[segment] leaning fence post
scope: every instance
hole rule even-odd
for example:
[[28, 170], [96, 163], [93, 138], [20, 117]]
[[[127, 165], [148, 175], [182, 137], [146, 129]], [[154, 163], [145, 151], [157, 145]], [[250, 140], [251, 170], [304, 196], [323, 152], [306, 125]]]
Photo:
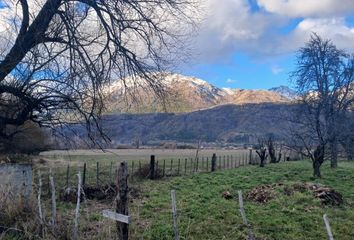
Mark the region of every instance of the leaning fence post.
[[37, 195], [38, 209], [39, 218], [40, 222], [41, 230], [42, 238], [44, 234], [44, 216], [42, 208], [41, 200], [42, 188], [42, 182], [41, 173], [39, 169], [38, 171], [38, 179], [39, 183], [38, 188], [38, 197]]
[[250, 149], [249, 152], [249, 164], [253, 165], [251, 164], [253, 164], [252, 157], [252, 149]]
[[245, 212], [244, 208], [243, 203], [242, 191], [238, 191], [239, 202], [241, 217], [242, 215], [243, 223], [246, 227], [247, 225], [248, 233], [248, 240], [253, 240], [255, 239], [253, 233], [249, 224], [248, 223]]
[[328, 240], [334, 240], [333, 236], [329, 222], [329, 220], [326, 214], [325, 215], [324, 213], [323, 218], [327, 232], [328, 238]]
[[[128, 167], [126, 162], [122, 162], [118, 170], [117, 187], [117, 192], [118, 192], [116, 200], [116, 212], [119, 214], [128, 215], [128, 195], [129, 191], [128, 184]], [[129, 233], [128, 224], [123, 222], [117, 222], [117, 225], [118, 239], [124, 240], [128, 240], [129, 236]], [[154, 157], [153, 160], [155, 160]]]
[[211, 171], [214, 172], [216, 168], [216, 164], [217, 158], [215, 152], [212, 157], [211, 166]]
[[77, 175], [78, 177], [78, 181], [77, 198], [77, 203], [75, 211], [74, 228], [74, 238], [75, 240], [79, 239], [79, 223], [80, 209], [81, 193], [81, 189], [82, 183], [81, 174], [79, 171]]
[[179, 236], [177, 220], [177, 215], [176, 198], [176, 194], [175, 190], [171, 190], [172, 207], [173, 226], [174, 230], [175, 240], [179, 240], [180, 239]]
[[50, 168], [50, 175], [49, 177], [51, 189], [51, 193], [52, 207], [52, 225], [53, 229], [55, 228], [56, 220], [56, 192], [55, 188], [54, 179], [52, 174], [52, 170]]

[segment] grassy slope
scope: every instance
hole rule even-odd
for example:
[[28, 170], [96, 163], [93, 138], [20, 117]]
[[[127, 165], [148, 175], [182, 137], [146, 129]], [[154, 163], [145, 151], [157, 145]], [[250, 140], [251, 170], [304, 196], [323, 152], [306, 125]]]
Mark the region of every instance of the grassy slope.
[[[211, 174], [200, 174], [189, 177], [179, 177], [166, 180], [153, 182], [149, 181], [142, 183], [141, 187], [144, 191], [140, 209], [139, 224], [133, 226], [134, 239], [143, 236], [143, 239], [173, 239], [172, 222], [170, 207], [170, 189], [177, 189], [177, 206], [179, 217], [179, 224], [181, 239], [245, 239], [246, 230], [243, 226], [241, 217], [238, 210], [238, 203], [236, 199], [226, 200], [221, 197], [222, 191], [229, 190], [236, 198], [238, 190], [247, 191], [258, 185], [281, 182], [287, 184], [291, 184], [295, 182], [317, 182], [330, 186], [343, 194], [345, 203], [342, 207], [330, 207], [322, 206], [320, 202], [312, 196], [312, 192], [296, 192], [291, 196], [285, 196], [279, 188], [277, 198], [263, 205], [245, 200], [245, 208], [249, 221], [252, 225], [257, 239], [327, 239], [322, 218], [323, 213], [328, 213], [335, 239], [354, 239], [354, 164], [342, 162], [337, 170], [331, 170], [327, 164], [322, 167], [323, 179], [317, 180], [311, 179], [311, 164], [307, 162], [291, 162], [281, 164], [271, 165], [261, 168], [253, 166], [219, 172]], [[132, 214], [136, 217], [136, 200], [131, 206]]]

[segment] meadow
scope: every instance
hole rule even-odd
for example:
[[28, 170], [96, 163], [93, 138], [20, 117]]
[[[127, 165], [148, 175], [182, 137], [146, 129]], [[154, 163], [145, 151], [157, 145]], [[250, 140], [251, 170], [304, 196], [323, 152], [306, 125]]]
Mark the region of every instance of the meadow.
[[[246, 166], [209, 173], [201, 173], [184, 176], [167, 178], [152, 181], [147, 179], [130, 182], [131, 189], [129, 211], [133, 220], [130, 226], [130, 234], [132, 239], [173, 239], [170, 190], [176, 190], [177, 200], [178, 223], [181, 239], [246, 239], [247, 231], [240, 214], [237, 196], [237, 191], [242, 190], [245, 196], [254, 188], [264, 185], [274, 185], [271, 191], [272, 198], [265, 203], [255, 202], [245, 197], [244, 206], [250, 224], [257, 239], [326, 239], [326, 233], [322, 217], [324, 213], [328, 215], [335, 239], [354, 239], [354, 190], [354, 163], [341, 161], [337, 170], [330, 169], [328, 162], [322, 167], [323, 179], [312, 179], [311, 161], [298, 161], [275, 164], [269, 164], [262, 168], [258, 166]], [[101, 210], [114, 208], [114, 200], [86, 200], [82, 205], [80, 221], [80, 229], [82, 239], [112, 239], [115, 233], [115, 223], [111, 220], [102, 217]], [[307, 183], [323, 184], [334, 189], [343, 195], [344, 203], [339, 206], [324, 205], [308, 190], [291, 191], [288, 193], [287, 189], [295, 189], [294, 186]], [[58, 209], [61, 219], [68, 219], [67, 229], [70, 235], [71, 219], [76, 204], [59, 202]], [[225, 199], [222, 195], [227, 190], [232, 195], [232, 199]]]

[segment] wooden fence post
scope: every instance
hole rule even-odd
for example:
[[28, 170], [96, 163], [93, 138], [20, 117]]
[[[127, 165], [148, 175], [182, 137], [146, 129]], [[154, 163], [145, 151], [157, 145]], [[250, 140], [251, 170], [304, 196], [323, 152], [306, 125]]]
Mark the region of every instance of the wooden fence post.
[[216, 168], [216, 164], [217, 158], [215, 152], [212, 157], [211, 164], [211, 172], [214, 172]]
[[99, 184], [99, 162], [96, 162], [96, 185], [98, 188]]
[[209, 169], [209, 159], [207, 156], [206, 161], [206, 170], [208, 173]]
[[185, 169], [184, 174], [185, 176], [187, 173], [187, 161], [188, 161], [186, 157], [185, 159], [185, 164], [184, 169], [185, 167], [184, 171]]
[[66, 178], [66, 188], [70, 187], [69, 186], [69, 178], [70, 166], [68, 163], [67, 167]]
[[150, 158], [150, 179], [153, 180], [155, 179], [155, 155], [151, 155]]
[[196, 164], [196, 172], [198, 172], [199, 164], [199, 157], [197, 157], [196, 160], [197, 161]]
[[55, 188], [54, 179], [52, 174], [52, 170], [50, 168], [50, 175], [49, 177], [51, 189], [51, 193], [52, 209], [52, 226], [54, 230], [56, 223], [56, 192]]
[[[128, 195], [129, 191], [128, 184], [128, 167], [126, 162], [121, 162], [118, 170], [117, 185], [117, 194], [118, 192], [116, 199], [116, 212], [119, 214], [128, 215]], [[124, 240], [128, 240], [129, 236], [129, 231], [128, 224], [123, 222], [117, 222], [117, 227], [118, 239]], [[150, 159], [154, 162], [155, 158]]]
[[162, 173], [163, 177], [165, 177], [165, 172], [166, 162], [164, 158], [163, 163], [163, 175]]
[[79, 171], [77, 175], [78, 177], [78, 181], [77, 198], [77, 203], [75, 211], [74, 228], [74, 237], [73, 235], [74, 240], [78, 240], [79, 238], [79, 223], [80, 209], [81, 193], [82, 183], [81, 174]]
[[178, 164], [177, 173], [177, 177], [180, 173], [180, 159], [178, 159]]
[[248, 240], [253, 240], [255, 239], [253, 233], [249, 224], [248, 223], [245, 212], [244, 208], [243, 203], [242, 191], [238, 191], [239, 202], [240, 210], [241, 215], [243, 220], [243, 224], [247, 227], [248, 231]]
[[174, 230], [175, 240], [179, 240], [180, 239], [179, 236], [177, 220], [177, 215], [176, 198], [176, 194], [175, 190], [171, 190], [172, 207], [173, 226]]
[[171, 159], [170, 168], [170, 176], [173, 176], [173, 159]]
[[249, 152], [249, 164], [253, 165], [251, 164], [253, 164], [252, 157], [252, 149], [250, 149]]
[[324, 213], [323, 218], [327, 232], [328, 238], [328, 240], [334, 240], [333, 236], [329, 222], [329, 220], [326, 214], [325, 215]]
[[38, 194], [37, 198], [38, 206], [38, 212], [40, 223], [41, 233], [42, 238], [44, 234], [44, 216], [41, 202], [42, 186], [42, 179], [40, 170], [38, 170], [38, 182], [39, 180], [38, 189]]
[[86, 166], [87, 168], [86, 163], [84, 163], [83, 170], [82, 185], [83, 186], [85, 186], [86, 182], [86, 171], [87, 169], [86, 170]]

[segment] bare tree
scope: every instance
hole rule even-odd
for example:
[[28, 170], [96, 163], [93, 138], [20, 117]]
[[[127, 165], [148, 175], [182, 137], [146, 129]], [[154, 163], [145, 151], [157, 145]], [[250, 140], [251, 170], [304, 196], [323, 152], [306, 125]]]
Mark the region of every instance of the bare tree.
[[[302, 114], [302, 118], [297, 117], [297, 122], [302, 129], [294, 134], [308, 148], [307, 154], [312, 148], [320, 149], [316, 152], [321, 152], [328, 147], [330, 151], [331, 167], [337, 167], [338, 144], [340, 133], [340, 125], [348, 111], [352, 107], [354, 100], [353, 89], [354, 91], [354, 57], [339, 49], [329, 40], [322, 38], [314, 33], [306, 46], [300, 49], [297, 58], [296, 70], [292, 73], [291, 77], [294, 81], [298, 92], [301, 98], [300, 102]], [[313, 138], [317, 141], [310, 141], [312, 145], [308, 145], [310, 142], [308, 138]]]
[[268, 156], [267, 151], [266, 145], [266, 141], [264, 139], [258, 138], [258, 144], [254, 147], [256, 148], [256, 152], [260, 159], [260, 167], [264, 167]]
[[[112, 79], [121, 79], [126, 86], [125, 78], [130, 80], [129, 84], [143, 85], [152, 90], [162, 98], [164, 94], [164, 87], [156, 77], [156, 73], [164, 70], [172, 60], [178, 47], [183, 47], [181, 39], [187, 32], [182, 26], [192, 26], [193, 22], [190, 17], [193, 10], [193, 4], [187, 0], [156, 0], [152, 1], [142, 0], [110, 0], [104, 1], [82, 0], [7, 0], [2, 2], [4, 16], [0, 16], [2, 27], [6, 29], [0, 37], [0, 137], [7, 140], [17, 133], [16, 129], [27, 121], [31, 121], [45, 127], [50, 127], [80, 121], [84, 122], [89, 133], [94, 129], [100, 130], [100, 115], [104, 109], [103, 98], [104, 93], [103, 88]], [[137, 77], [144, 79], [144, 83], [134, 81]], [[183, 48], [177, 50], [183, 53]]]
[[[275, 149], [273, 136], [271, 136], [273, 135], [269, 136], [267, 141], [266, 143], [268, 151], [268, 152], [270, 159], [270, 163], [276, 163], [278, 162]], [[281, 159], [281, 156], [280, 157]]]

